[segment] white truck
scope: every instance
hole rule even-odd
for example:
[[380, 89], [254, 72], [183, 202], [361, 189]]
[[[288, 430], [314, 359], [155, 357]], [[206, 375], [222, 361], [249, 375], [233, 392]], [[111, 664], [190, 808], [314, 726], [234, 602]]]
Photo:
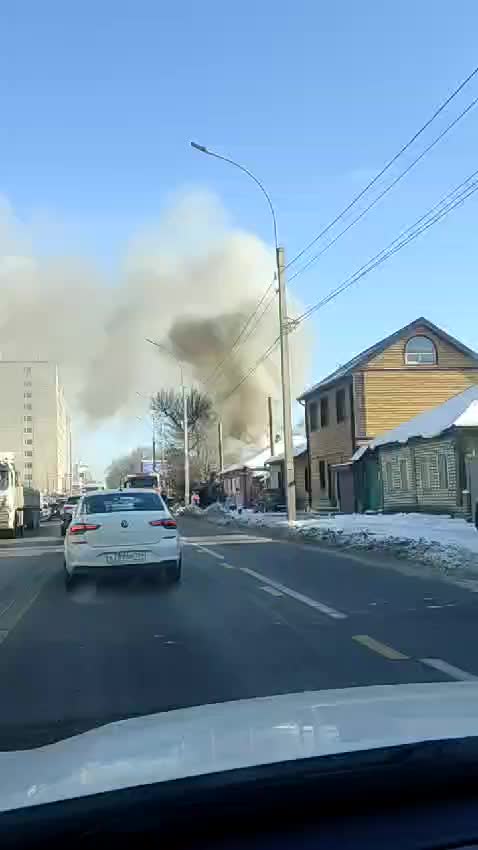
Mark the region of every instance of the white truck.
[[25, 487], [21, 484], [19, 474], [15, 467], [14, 452], [0, 452], [0, 533], [5, 536], [14, 537], [23, 535], [24, 528], [36, 529], [40, 526], [41, 506], [40, 492], [33, 488]]

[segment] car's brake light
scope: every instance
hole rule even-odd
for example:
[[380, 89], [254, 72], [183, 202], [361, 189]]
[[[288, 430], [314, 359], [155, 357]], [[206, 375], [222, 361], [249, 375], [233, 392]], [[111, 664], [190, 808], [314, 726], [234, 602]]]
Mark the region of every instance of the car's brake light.
[[92, 531], [96, 530], [100, 528], [100, 524], [80, 523], [74, 523], [69, 525], [69, 535], [83, 534], [88, 531]]
[[155, 527], [160, 526], [166, 528], [176, 528], [177, 524], [175, 520], [170, 518], [168, 519], [163, 519], [153, 520], [149, 522], [150, 525]]

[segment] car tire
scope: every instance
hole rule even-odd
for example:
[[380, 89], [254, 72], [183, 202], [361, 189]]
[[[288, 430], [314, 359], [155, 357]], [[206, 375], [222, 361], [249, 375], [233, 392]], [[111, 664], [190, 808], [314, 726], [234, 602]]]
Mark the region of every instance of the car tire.
[[180, 558], [178, 562], [174, 565], [168, 565], [166, 573], [169, 584], [179, 584], [181, 580], [182, 568], [182, 558]]
[[64, 583], [66, 591], [69, 592], [72, 590], [76, 582], [76, 577], [72, 574], [69, 573], [66, 567], [66, 563], [64, 561]]

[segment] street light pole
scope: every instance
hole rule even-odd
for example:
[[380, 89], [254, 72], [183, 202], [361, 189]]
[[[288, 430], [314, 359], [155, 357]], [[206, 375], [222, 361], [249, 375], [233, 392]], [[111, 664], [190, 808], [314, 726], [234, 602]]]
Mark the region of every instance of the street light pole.
[[165, 346], [146, 337], [146, 341], [163, 351], [177, 362], [180, 372], [180, 379], [182, 392], [183, 408], [184, 451], [184, 461], [185, 505], [189, 505], [190, 498], [189, 456], [188, 423], [187, 396], [184, 380], [183, 365], [173, 352]]
[[283, 423], [284, 451], [285, 483], [288, 521], [293, 523], [296, 519], [296, 499], [293, 448], [292, 423], [292, 412], [290, 386], [290, 362], [288, 338], [289, 328], [286, 309], [286, 298], [284, 249], [279, 247], [276, 215], [271, 199], [262, 182], [249, 170], [238, 162], [217, 153], [198, 143], [190, 142], [192, 147], [202, 153], [230, 164], [246, 174], [258, 187], [266, 199], [271, 213], [273, 224], [278, 293], [280, 346]]

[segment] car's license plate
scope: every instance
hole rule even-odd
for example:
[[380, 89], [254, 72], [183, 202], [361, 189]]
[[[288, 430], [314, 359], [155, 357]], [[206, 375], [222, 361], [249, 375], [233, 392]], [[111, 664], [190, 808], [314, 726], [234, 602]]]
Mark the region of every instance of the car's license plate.
[[108, 564], [123, 563], [133, 563], [144, 562], [146, 559], [146, 553], [139, 551], [123, 551], [106, 554], [106, 560]]

